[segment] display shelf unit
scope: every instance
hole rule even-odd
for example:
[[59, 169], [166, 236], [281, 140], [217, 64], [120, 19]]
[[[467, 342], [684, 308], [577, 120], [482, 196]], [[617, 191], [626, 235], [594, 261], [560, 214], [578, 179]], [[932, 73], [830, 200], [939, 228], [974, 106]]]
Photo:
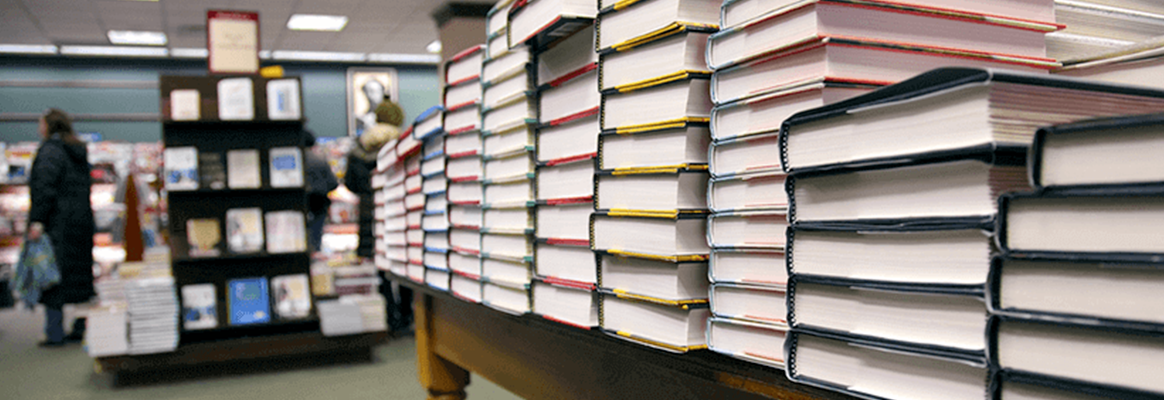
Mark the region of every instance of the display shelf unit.
[[[224, 121], [219, 119], [220, 99], [217, 92], [220, 80], [241, 77], [166, 77], [160, 79], [163, 120], [163, 143], [167, 148], [194, 147], [200, 153], [218, 153], [225, 169], [224, 174], [230, 174], [226, 152], [233, 150], [258, 150], [260, 185], [256, 188], [240, 189], [200, 187], [189, 191], [168, 190], [169, 216], [169, 233], [173, 276], [178, 290], [189, 284], [213, 284], [215, 288], [218, 326], [210, 329], [181, 330], [179, 353], [185, 348], [195, 344], [243, 338], [270, 337], [292, 334], [319, 334], [319, 320], [314, 307], [309, 317], [281, 320], [275, 312], [275, 293], [269, 281], [275, 276], [299, 274], [310, 277], [310, 254], [305, 251], [272, 254], [267, 252], [268, 238], [264, 221], [264, 244], [258, 252], [234, 253], [227, 244], [228, 232], [227, 211], [232, 209], [259, 208], [263, 214], [276, 211], [295, 211], [307, 216], [307, 199], [304, 187], [273, 187], [270, 154], [272, 148], [295, 147], [301, 151], [298, 167], [302, 183], [303, 120], [271, 120], [267, 114], [267, 85], [271, 79], [246, 75], [252, 82], [253, 119], [244, 121]], [[232, 324], [229, 281], [236, 279], [262, 277], [268, 280], [270, 321], [251, 324]], [[210, 218], [218, 220], [220, 237], [216, 247], [218, 254], [204, 257], [192, 255], [187, 234], [187, 220]], [[175, 90], [197, 90], [199, 94], [200, 119], [194, 121], [171, 121], [171, 93]], [[301, 103], [293, 106], [302, 111]]]
[[676, 354], [661, 351], [607, 335], [596, 330], [580, 330], [530, 314], [519, 316], [501, 313], [482, 305], [465, 302], [449, 294], [395, 275], [390, 275], [392, 279], [415, 290], [415, 322], [419, 379], [431, 399], [463, 399], [470, 372], [478, 374], [525, 399], [600, 399], [623, 398], [661, 399], [719, 399], [856, 400], [850, 396], [791, 382], [786, 377], [784, 371], [739, 360], [707, 350]]

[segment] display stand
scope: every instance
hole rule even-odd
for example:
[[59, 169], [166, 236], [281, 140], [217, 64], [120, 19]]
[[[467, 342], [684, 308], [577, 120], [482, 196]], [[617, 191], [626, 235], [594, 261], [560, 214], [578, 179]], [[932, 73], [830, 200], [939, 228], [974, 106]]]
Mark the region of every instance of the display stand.
[[470, 372], [478, 374], [525, 399], [724, 399], [853, 400], [853, 397], [790, 382], [783, 371], [738, 360], [709, 351], [697, 351], [686, 354], [673, 354], [615, 338], [597, 331], [574, 328], [533, 315], [514, 316], [460, 300], [449, 294], [401, 277], [391, 276], [398, 282], [413, 289], [416, 294], [415, 306], [419, 380], [431, 399], [464, 399]]
[[[177, 290], [189, 284], [213, 284], [215, 292], [217, 326], [200, 329], [187, 329], [182, 323], [178, 349], [169, 353], [98, 358], [95, 366], [99, 372], [121, 373], [279, 357], [327, 354], [370, 354], [371, 348], [387, 339], [383, 332], [333, 337], [322, 335], [314, 301], [309, 316], [296, 318], [281, 318], [276, 311], [277, 290], [270, 288], [267, 321], [236, 321], [231, 314], [231, 280], [243, 278], [271, 278], [283, 275], [310, 275], [310, 255], [306, 248], [306, 226], [302, 227], [303, 251], [268, 253], [267, 221], [263, 221], [264, 245], [256, 251], [233, 251], [228, 244], [227, 210], [257, 208], [263, 213], [292, 211], [307, 215], [306, 183], [303, 177], [303, 119], [272, 121], [267, 114], [267, 83], [272, 80], [255, 76], [244, 76], [252, 81], [253, 119], [226, 122], [219, 118], [218, 82], [222, 79], [239, 79], [232, 77], [161, 77], [160, 82], [163, 120], [163, 142], [167, 148], [194, 147], [200, 153], [220, 153], [223, 169], [228, 169], [226, 152], [241, 149], [258, 151], [259, 182], [257, 187], [233, 188], [225, 184], [206, 187], [201, 180], [194, 190], [168, 190], [169, 218], [169, 238], [172, 272]], [[283, 188], [273, 184], [272, 165], [286, 165], [271, 162], [271, 148], [299, 148], [298, 166], [301, 184]], [[213, 253], [191, 252], [186, 222], [193, 219], [217, 219], [220, 237]], [[197, 120], [175, 121], [170, 118], [171, 93], [176, 90], [197, 90], [200, 100], [200, 116]], [[302, 111], [302, 103], [293, 106]]]

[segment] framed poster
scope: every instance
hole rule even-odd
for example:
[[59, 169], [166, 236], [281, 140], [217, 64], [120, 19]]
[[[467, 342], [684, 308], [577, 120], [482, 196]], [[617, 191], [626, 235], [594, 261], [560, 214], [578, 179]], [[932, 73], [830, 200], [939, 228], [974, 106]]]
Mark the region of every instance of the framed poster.
[[349, 137], [358, 137], [365, 127], [375, 123], [376, 119], [374, 111], [386, 94], [395, 102], [399, 103], [398, 79], [396, 70], [392, 68], [382, 68], [352, 67], [347, 70], [346, 82], [347, 98], [347, 120]]
[[257, 73], [259, 69], [258, 51], [259, 47], [259, 15], [255, 12], [216, 10], [208, 10], [207, 15], [207, 33], [208, 67], [211, 74], [250, 74]]

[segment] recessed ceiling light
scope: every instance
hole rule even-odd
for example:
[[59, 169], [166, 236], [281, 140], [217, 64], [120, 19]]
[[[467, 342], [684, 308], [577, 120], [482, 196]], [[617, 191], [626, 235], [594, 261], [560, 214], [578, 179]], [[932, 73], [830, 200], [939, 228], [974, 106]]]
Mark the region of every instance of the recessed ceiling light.
[[390, 63], [413, 64], [438, 64], [440, 61], [440, 55], [420, 54], [401, 54], [379, 53], [371, 53], [367, 55], [367, 61], [373, 63]]
[[287, 28], [293, 30], [318, 31], [341, 31], [346, 25], [349, 18], [345, 16], [327, 15], [295, 14], [290, 17], [287, 23]]
[[433, 42], [429, 43], [426, 47], [426, 51], [427, 51], [431, 53], [440, 53], [442, 50], [442, 43], [438, 40], [434, 40]]
[[170, 50], [170, 56], [177, 58], [208, 58], [208, 50], [199, 48], [174, 48]]
[[133, 31], [111, 30], [108, 33], [109, 41], [113, 44], [148, 45], [164, 45], [168, 42], [165, 34], [161, 32], [145, 31]]
[[311, 51], [274, 51], [271, 55], [273, 59], [278, 60], [318, 61], [343, 61], [358, 62], [366, 60], [366, 54], [362, 53], [329, 52]]
[[0, 44], [0, 53], [25, 54], [56, 54], [58, 49], [57, 46], [51, 45], [35, 45], [13, 44]]
[[168, 49], [155, 47], [104, 46], [60, 46], [60, 54], [65, 55], [88, 56], [119, 56], [142, 57], [164, 57], [168, 55]]

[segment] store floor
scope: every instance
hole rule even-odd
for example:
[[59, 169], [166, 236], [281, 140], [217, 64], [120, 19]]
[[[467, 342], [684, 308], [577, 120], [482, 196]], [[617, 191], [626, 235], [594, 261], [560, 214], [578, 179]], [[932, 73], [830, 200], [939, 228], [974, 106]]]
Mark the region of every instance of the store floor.
[[[413, 338], [395, 339], [376, 349], [373, 362], [359, 361], [344, 363], [306, 363], [266, 366], [263, 371], [202, 374], [198, 376], [161, 377], [135, 380], [128, 385], [115, 388], [107, 375], [93, 373], [93, 362], [77, 343], [54, 349], [38, 348], [36, 343], [42, 339], [43, 314], [9, 309], [0, 311], [0, 399], [38, 400], [43, 399], [185, 399], [346, 399], [424, 399], [425, 395], [416, 378], [416, 356]], [[514, 395], [477, 375], [467, 389], [470, 400], [517, 399]]]

